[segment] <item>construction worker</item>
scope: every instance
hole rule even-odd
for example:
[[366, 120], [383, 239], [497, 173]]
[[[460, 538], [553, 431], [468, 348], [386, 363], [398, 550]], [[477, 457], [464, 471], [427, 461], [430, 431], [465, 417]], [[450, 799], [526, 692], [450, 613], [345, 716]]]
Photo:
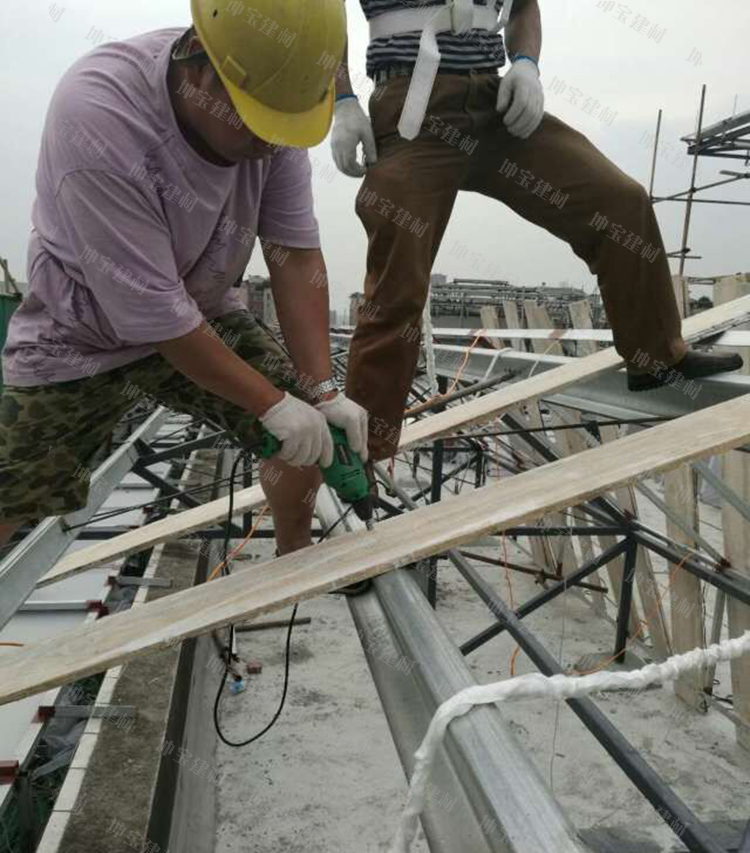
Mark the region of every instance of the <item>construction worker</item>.
[[[261, 424], [281, 441], [281, 450], [260, 475], [275, 521], [278, 548], [282, 553], [309, 545], [314, 493], [321, 479], [316, 463], [329, 466], [334, 451], [328, 423], [344, 428], [351, 448], [366, 455], [367, 413], [337, 390], [330, 361], [328, 295], [311, 190], [311, 168], [305, 148], [319, 143], [329, 131], [334, 101], [333, 73], [315, 62], [323, 50], [340, 58], [346, 39], [344, 0], [256, 0], [250, 7], [192, 0], [193, 27], [158, 31], [96, 48], [67, 70], [52, 99], [42, 140], [28, 262], [28, 292], [11, 321], [3, 362], [5, 386], [0, 403], [0, 543], [7, 542], [20, 522], [76, 511], [87, 503], [89, 461], [136, 399], [157, 401], [173, 409], [210, 419], [247, 447], [257, 446]], [[257, 237], [261, 242], [287, 352], [247, 310], [232, 285], [241, 281]], [[292, 148], [269, 144], [280, 137]]]
[[[337, 72], [337, 99], [331, 140], [335, 164], [347, 175], [364, 178], [355, 207], [368, 235], [367, 273], [363, 290], [368, 310], [360, 312], [350, 348], [346, 388], [349, 395], [370, 411], [370, 454], [373, 461], [391, 456], [397, 447], [404, 408], [418, 358], [421, 321], [432, 267], [458, 190], [471, 190], [498, 200], [565, 241], [596, 275], [618, 353], [627, 361], [628, 385], [634, 392], [741, 367], [742, 360], [736, 355], [710, 355], [689, 351], [681, 335], [681, 324], [658, 224], [646, 191], [599, 152], [584, 136], [544, 110], [544, 92], [538, 75], [542, 37], [538, 0], [506, 0], [500, 22], [496, 0], [424, 0], [418, 4], [404, 4], [397, 0], [360, 0], [371, 29], [366, 71], [376, 85], [367, 116], [354, 95], [345, 62]], [[497, 72], [506, 60], [503, 27], [512, 64], [502, 79]], [[365, 162], [357, 159], [361, 144]]]

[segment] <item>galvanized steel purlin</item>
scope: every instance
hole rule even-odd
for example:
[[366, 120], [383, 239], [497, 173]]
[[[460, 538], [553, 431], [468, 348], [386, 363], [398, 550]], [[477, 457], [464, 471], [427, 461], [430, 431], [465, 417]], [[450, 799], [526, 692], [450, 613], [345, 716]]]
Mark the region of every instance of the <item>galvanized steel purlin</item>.
[[120, 448], [103, 462], [92, 475], [89, 499], [86, 507], [68, 516], [58, 516], [46, 518], [20, 542], [0, 564], [0, 630], [4, 627], [35, 588], [37, 583], [57, 561], [69, 546], [78, 536], [82, 528], [75, 525], [85, 524], [107, 499], [112, 491], [137, 462], [139, 454], [135, 444], [140, 440], [147, 441], [157, 433], [169, 415], [168, 410], [159, 407], [125, 442]]

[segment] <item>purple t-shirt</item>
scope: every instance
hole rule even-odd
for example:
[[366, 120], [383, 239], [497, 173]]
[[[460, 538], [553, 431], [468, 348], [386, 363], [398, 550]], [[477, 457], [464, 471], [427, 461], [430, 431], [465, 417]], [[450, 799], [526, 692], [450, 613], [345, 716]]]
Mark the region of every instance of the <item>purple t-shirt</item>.
[[[155, 351], [154, 343], [188, 334], [204, 321], [245, 306], [230, 287], [242, 278], [257, 237], [286, 247], [319, 248], [318, 226], [313, 211], [309, 160], [304, 150], [280, 149], [271, 157], [223, 167], [208, 162], [191, 147], [180, 132], [169, 98], [166, 77], [172, 46], [184, 29], [167, 29], [99, 47], [74, 64], [59, 82], [49, 109], [40, 151], [28, 257], [28, 293], [12, 318], [3, 357], [4, 382], [9, 385], [32, 386], [77, 379], [143, 358]], [[225, 105], [212, 105], [206, 94], [201, 103], [207, 110], [217, 109], [224, 120], [239, 120]]]

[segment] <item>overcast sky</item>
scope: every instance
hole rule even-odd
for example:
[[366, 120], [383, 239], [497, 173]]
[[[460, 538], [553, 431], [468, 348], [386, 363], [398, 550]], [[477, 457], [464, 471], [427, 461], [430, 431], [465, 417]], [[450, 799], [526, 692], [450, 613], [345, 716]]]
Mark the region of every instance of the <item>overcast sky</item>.
[[[701, 84], [708, 84], [706, 124], [750, 108], [747, 75], [747, 35], [750, 30], [749, 0], [722, 0], [714, 5], [701, 0], [631, 0], [628, 4], [601, 0], [540, 0], [544, 30], [542, 77], [549, 111], [583, 132], [626, 172], [647, 184], [652, 152], [643, 135], [654, 132], [658, 108], [664, 108], [662, 141], [672, 147], [661, 155], [657, 168], [656, 193], [667, 194], [688, 188], [691, 165], [678, 138], [694, 130]], [[17, 279], [26, 280], [25, 255], [39, 142], [48, 103], [59, 77], [73, 61], [93, 47], [92, 37], [125, 38], [157, 28], [190, 24], [189, 0], [67, 0], [6, 3], [0, 7], [1, 62], [0, 97], [3, 131], [0, 135], [0, 255], [8, 258]], [[524, 286], [565, 280], [592, 289], [596, 281], [566, 245], [494, 202], [473, 194], [461, 193], [434, 269], [453, 277], [478, 275], [450, 250], [457, 242], [489, 259], [503, 278]], [[314, 190], [335, 307], [342, 308], [349, 293], [362, 288], [366, 247], [363, 229], [352, 210], [359, 182], [334, 172], [328, 140], [310, 153], [316, 161]], [[711, 275], [750, 270], [750, 208], [696, 205], [689, 245], [704, 259], [687, 263], [689, 275]], [[367, 30], [358, 1], [348, 0], [351, 68], [363, 72]], [[679, 248], [684, 204], [665, 203], [656, 206], [669, 252]], [[617, 115], [610, 125], [568, 100], [573, 86]], [[703, 159], [699, 165], [698, 184], [718, 179], [720, 168], [741, 169], [741, 161]], [[704, 195], [750, 201], [745, 182]], [[248, 272], [264, 273], [264, 264], [257, 251]]]

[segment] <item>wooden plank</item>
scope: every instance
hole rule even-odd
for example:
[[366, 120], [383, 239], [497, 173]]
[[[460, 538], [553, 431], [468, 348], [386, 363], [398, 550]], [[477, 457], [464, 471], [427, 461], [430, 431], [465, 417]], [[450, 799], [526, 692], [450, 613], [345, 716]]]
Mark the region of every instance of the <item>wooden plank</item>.
[[[61, 560], [38, 582], [37, 587], [45, 586], [84, 571], [98, 564], [102, 564], [204, 528], [225, 519], [229, 508], [229, 498], [224, 497], [175, 514], [160, 520], [74, 552]], [[237, 512], [247, 511], [262, 505], [266, 501], [261, 486], [254, 486], [235, 493], [234, 505]]]
[[[673, 575], [670, 587], [672, 642], [674, 653], [679, 654], [699, 647], [705, 647], [705, 617], [700, 579], [682, 569], [675, 570], [668, 562], [666, 570]], [[669, 508], [685, 522], [697, 530], [698, 524], [695, 495], [693, 469], [687, 464], [665, 474], [664, 491], [665, 501]], [[705, 672], [703, 667], [674, 680], [675, 695], [697, 710], [706, 712], [707, 704], [703, 688], [705, 681]], [[695, 541], [667, 517], [666, 530], [668, 537], [676, 543], [695, 547]]]
[[[527, 322], [529, 328], [555, 329], [552, 323], [547, 310], [544, 306], [538, 304], [532, 300], [524, 300], [524, 306]], [[532, 339], [531, 342], [533, 351], [538, 354], [561, 355], [565, 355], [564, 351], [560, 342], [553, 337], [546, 340]]]
[[291, 604], [469, 542], [489, 532], [532, 521], [547, 512], [574, 505], [617, 486], [631, 482], [646, 472], [661, 472], [706, 454], [736, 447], [750, 440], [750, 394], [619, 440], [614, 445], [599, 447], [477, 490], [377, 524], [371, 533], [353, 532], [211, 582], [150, 602], [134, 611], [120, 613], [18, 650], [0, 652], [0, 705], [125, 662], [158, 647], [233, 622], [257, 617]]
[[[491, 305], [487, 305], [480, 308], [480, 320], [484, 329], [491, 330], [496, 330], [500, 328], [500, 321], [498, 311], [496, 307]], [[507, 346], [506, 341], [501, 338], [492, 336], [489, 340], [493, 348], [501, 349]]]
[[679, 313], [681, 318], [689, 317], [690, 311], [689, 288], [687, 278], [678, 274], [672, 274], [672, 281]]
[[[556, 572], [556, 562], [547, 537], [531, 536], [528, 540], [528, 545], [535, 565], [540, 569], [545, 569], [551, 572]], [[508, 444], [511, 448], [514, 458], [518, 459], [519, 465], [523, 467], [523, 459], [528, 458], [537, 459], [536, 455], [517, 433], [512, 435], [502, 437], [500, 441]], [[522, 326], [516, 302], [508, 300], [504, 304], [505, 321], [508, 328], [518, 329]], [[521, 423], [526, 424], [528, 420], [525, 409], [527, 407], [517, 407], [512, 410]], [[519, 351], [525, 351], [525, 346], [522, 341], [511, 341], [512, 346]], [[539, 464], [544, 464], [542, 459]]]
[[[614, 350], [610, 349], [544, 373], [425, 419], [405, 428], [401, 435], [400, 449], [450, 433], [470, 423], [486, 421], [523, 403], [560, 390], [567, 386], [615, 368], [623, 363]], [[37, 585], [43, 586], [85, 570], [93, 565], [121, 557], [185, 534], [222, 519], [228, 510], [227, 498], [222, 498], [76, 552], [60, 561]], [[750, 313], [750, 296], [746, 296], [733, 307], [729, 304], [698, 315], [685, 324], [685, 336], [699, 336], [715, 326], [725, 327], [734, 318]], [[235, 498], [238, 511], [257, 507], [265, 501], [260, 486], [238, 492]], [[505, 302], [507, 324], [518, 323], [518, 315], [513, 302]], [[535, 552], [535, 559], [542, 556]]]
[[[468, 424], [489, 420], [522, 404], [559, 391], [568, 386], [620, 366], [623, 362], [611, 348], [514, 384], [408, 426], [402, 431], [400, 449], [453, 432]], [[95, 564], [126, 555], [200, 528], [221, 519], [227, 512], [226, 497], [187, 511], [75, 553], [58, 563], [42, 580], [39, 585], [45, 585], [84, 570]], [[726, 328], [734, 318], [750, 314], [750, 295], [733, 304], [729, 303], [698, 315], [685, 323], [684, 334], [690, 338], [695, 338], [715, 327]], [[237, 493], [236, 499], [249, 502], [238, 506], [238, 510], [252, 508], [263, 502], [260, 486]], [[506, 302], [506, 318], [509, 326], [518, 322], [517, 311], [514, 316], [515, 303]], [[535, 559], [542, 557], [535, 552]]]
[[[572, 326], [576, 329], [585, 329], [589, 330], [593, 329], [593, 325], [589, 300], [585, 299], [579, 301], [573, 302], [568, 305]], [[586, 356], [598, 352], [598, 345], [593, 341], [579, 341], [577, 344], [577, 354], [580, 356]]]
[[[750, 552], [750, 525], [728, 502], [724, 501], [722, 511], [725, 555], [734, 569], [745, 574], [750, 574], [750, 564], [747, 557]], [[745, 725], [736, 725], [736, 733], [738, 744], [746, 749], [750, 749], [750, 733], [745, 726], [750, 726], [750, 662], [746, 658], [731, 663], [732, 690], [734, 710]], [[746, 454], [734, 451], [725, 455], [723, 461], [723, 480], [744, 502], [750, 502], [750, 460]], [[750, 285], [745, 274], [724, 278], [714, 286], [714, 299], [716, 303], [723, 303], [750, 293]], [[735, 637], [750, 629], [750, 608], [727, 596], [727, 616], [730, 637]], [[742, 356], [744, 361], [743, 373], [750, 376], [750, 346], [733, 349]]]
[[[570, 429], [557, 432], [558, 446], [561, 456], [568, 457], [580, 453], [587, 449], [586, 442], [578, 429]], [[577, 537], [583, 563], [591, 562], [595, 556], [592, 537]], [[599, 615], [606, 615], [606, 602], [603, 594], [591, 591], [589, 599], [594, 611]], [[574, 423], [581, 424], [581, 416], [580, 412], [574, 412], [565, 418], [557, 411], [552, 411], [553, 424]], [[601, 575], [599, 569], [589, 576], [591, 582], [602, 585]], [[612, 591], [618, 588], [612, 583]], [[580, 524], [580, 519], [575, 523]]]
[[[469, 424], [479, 424], [496, 417], [517, 405], [559, 392], [569, 386], [622, 366], [622, 360], [612, 347], [593, 355], [582, 358], [487, 394], [407, 426], [402, 432], [399, 447], [401, 449], [442, 436], [449, 435]], [[699, 314], [686, 320], [683, 325], [683, 334], [687, 340], [693, 341], [734, 325], [750, 316], [750, 295]]]
[[[507, 329], [521, 329], [521, 324], [518, 309], [516, 302], [512, 300], [505, 300], [503, 303], [504, 316]], [[515, 349], [522, 351], [526, 349], [520, 340], [515, 339], [511, 339], [511, 346]]]

